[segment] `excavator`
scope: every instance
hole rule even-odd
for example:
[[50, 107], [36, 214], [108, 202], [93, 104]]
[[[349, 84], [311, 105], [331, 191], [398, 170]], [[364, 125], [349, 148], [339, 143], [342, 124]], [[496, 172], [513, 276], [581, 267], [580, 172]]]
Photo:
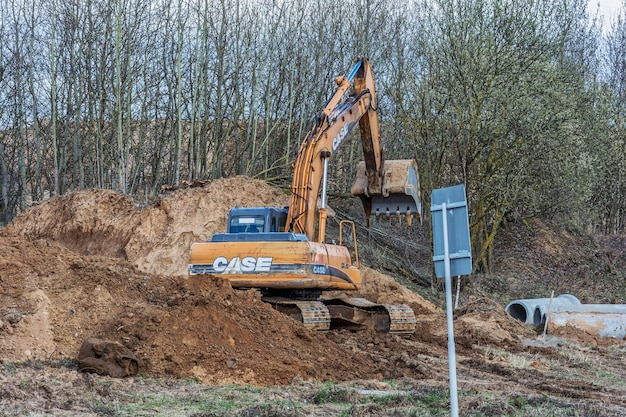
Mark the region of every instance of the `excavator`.
[[[209, 274], [229, 280], [233, 288], [260, 290], [264, 301], [312, 329], [346, 328], [356, 330], [367, 328], [397, 334], [413, 334], [417, 319], [407, 304], [378, 304], [363, 298], [342, 296], [324, 299], [323, 293], [330, 291], [354, 291], [360, 289], [362, 281], [359, 268], [355, 224], [348, 221], [340, 222], [339, 243], [326, 241], [328, 167], [332, 157], [350, 136], [350, 132], [359, 124], [364, 160], [357, 165], [357, 177], [350, 192], [361, 199], [368, 225], [371, 216], [395, 216], [406, 219], [409, 226], [414, 218], [421, 220], [421, 203], [418, 170], [415, 160], [384, 160], [378, 123], [376, 93], [370, 62], [367, 58], [357, 58], [349, 74], [336, 77], [334, 93], [314, 119], [313, 126], [302, 142], [295, 162], [289, 207], [250, 207], [232, 208], [228, 214], [226, 233], [215, 233], [210, 241], [192, 244], [188, 274]], [[344, 233], [352, 239], [351, 249], [342, 244]]]

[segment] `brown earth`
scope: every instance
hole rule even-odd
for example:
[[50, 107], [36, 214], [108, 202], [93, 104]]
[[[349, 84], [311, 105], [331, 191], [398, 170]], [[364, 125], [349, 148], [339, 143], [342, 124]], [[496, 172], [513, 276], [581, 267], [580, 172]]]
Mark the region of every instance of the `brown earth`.
[[[1, 271], [3, 316], [13, 315], [20, 318], [14, 324], [6, 323], [3, 328], [8, 335], [0, 340], [0, 354], [7, 360], [74, 358], [85, 337], [93, 336], [122, 342], [141, 358], [143, 372], [155, 376], [194, 377], [205, 383], [287, 384], [295, 377], [337, 380], [383, 377], [388, 371], [384, 362], [372, 365], [370, 356], [356, 349], [347, 358], [344, 350], [331, 340], [336, 334], [324, 335], [309, 331], [261, 301], [257, 291], [234, 291], [227, 283], [205, 276], [185, 277], [191, 243], [208, 239], [214, 233], [225, 229], [225, 215], [231, 206], [283, 206], [287, 202], [284, 194], [260, 181], [240, 177], [212, 182], [205, 187], [177, 190], [148, 207], [138, 208], [129, 197], [107, 190], [92, 190], [52, 199], [20, 215], [5, 229], [0, 241], [5, 265]], [[407, 302], [429, 322], [442, 320], [441, 310], [386, 276], [370, 269], [364, 269], [365, 285], [360, 295], [379, 302]], [[399, 343], [376, 334], [365, 336], [370, 343]], [[401, 375], [412, 373], [401, 366], [395, 372]]]
[[[325, 333], [312, 332], [262, 302], [256, 290], [234, 291], [227, 282], [207, 276], [186, 277], [186, 269], [190, 245], [225, 229], [227, 210], [234, 206], [284, 206], [288, 199], [285, 193], [260, 181], [240, 177], [213, 181], [202, 187], [176, 190], [147, 207], [139, 207], [131, 198], [109, 190], [90, 190], [51, 199], [21, 214], [0, 233], [0, 356], [2, 363], [75, 359], [85, 338], [94, 337], [120, 342], [140, 359], [140, 373], [152, 377], [194, 378], [206, 384], [242, 384], [282, 386], [297, 380], [337, 381], [411, 379], [443, 387], [447, 382], [447, 340], [445, 311], [387, 276], [367, 267], [363, 269], [364, 287], [357, 295], [379, 302], [406, 302], [417, 312], [418, 330], [409, 338], [371, 332], [332, 331]], [[562, 397], [609, 403], [626, 410], [623, 387], [613, 391], [599, 388], [589, 381], [562, 387], [549, 372], [551, 362], [560, 360], [555, 346], [527, 344], [538, 336], [536, 332], [508, 317], [502, 305], [488, 298], [473, 296], [454, 315], [461, 389], [477, 385], [494, 392], [547, 393]], [[610, 365], [621, 353], [610, 347], [623, 345], [623, 341], [599, 341], [589, 335], [573, 331], [567, 334], [568, 343], [590, 343], [601, 352], [597, 362]], [[529, 362], [515, 367], [504, 359], [507, 352], [525, 355]], [[470, 398], [461, 401], [463, 407], [473, 407]], [[556, 252], [558, 245], [549, 245]]]

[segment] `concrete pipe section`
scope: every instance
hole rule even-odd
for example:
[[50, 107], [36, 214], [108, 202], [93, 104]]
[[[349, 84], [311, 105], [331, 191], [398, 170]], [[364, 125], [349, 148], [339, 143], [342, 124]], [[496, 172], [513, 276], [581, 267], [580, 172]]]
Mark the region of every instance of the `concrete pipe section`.
[[558, 327], [573, 327], [601, 337], [614, 337], [622, 339], [626, 336], [626, 304], [582, 304], [575, 296], [568, 294], [562, 294], [552, 299], [548, 298], [534, 299], [523, 299], [513, 301], [506, 306], [505, 311], [513, 318], [530, 325], [537, 326], [545, 323], [549, 312], [549, 322], [548, 327], [553, 330]]
[[570, 306], [575, 305], [581, 305], [580, 301], [574, 296], [569, 294], [562, 294], [552, 299], [552, 303], [550, 304], [550, 298], [524, 299], [516, 300], [511, 302], [506, 306], [505, 311], [512, 317], [527, 324], [537, 326], [545, 322], [545, 314], [547, 311], [549, 304], [551, 308], [551, 311], [555, 311], [555, 307], [566, 305]]

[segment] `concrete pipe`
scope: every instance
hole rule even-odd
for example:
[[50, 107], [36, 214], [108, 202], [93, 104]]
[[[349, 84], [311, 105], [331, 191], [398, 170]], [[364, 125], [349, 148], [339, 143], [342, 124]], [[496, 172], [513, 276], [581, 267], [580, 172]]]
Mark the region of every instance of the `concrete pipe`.
[[600, 337], [614, 337], [622, 339], [626, 336], [626, 304], [582, 304], [575, 296], [568, 294], [562, 294], [552, 299], [548, 298], [515, 300], [508, 304], [505, 309], [510, 316], [529, 325], [537, 326], [546, 322], [548, 311], [550, 315], [548, 327], [551, 332], [560, 327], [572, 327]]
[[602, 305], [602, 312], [594, 311], [561, 311], [551, 312], [547, 331], [552, 332], [559, 328], [564, 327], [574, 328], [584, 331], [589, 334], [602, 337], [614, 337], [620, 339], [624, 339], [626, 335], [626, 306], [620, 305], [616, 312], [610, 312], [610, 305]]
[[[541, 324], [545, 321], [545, 315], [550, 304], [550, 298], [538, 298], [536, 299], [523, 299], [512, 301], [506, 306], [505, 311], [512, 317], [527, 324], [537, 326]], [[562, 294], [552, 299], [551, 309], [553, 309], [557, 306], [563, 306], [580, 305], [580, 301], [574, 296], [570, 294]]]

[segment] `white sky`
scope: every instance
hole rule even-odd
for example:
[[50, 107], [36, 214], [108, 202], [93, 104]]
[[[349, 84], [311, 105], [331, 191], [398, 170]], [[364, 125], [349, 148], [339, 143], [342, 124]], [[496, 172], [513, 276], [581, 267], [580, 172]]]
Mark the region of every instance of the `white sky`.
[[603, 17], [603, 21], [605, 26], [610, 24], [610, 23], [622, 8], [622, 0], [589, 0], [589, 5], [588, 9], [590, 14], [594, 14], [599, 4], [599, 12]]

